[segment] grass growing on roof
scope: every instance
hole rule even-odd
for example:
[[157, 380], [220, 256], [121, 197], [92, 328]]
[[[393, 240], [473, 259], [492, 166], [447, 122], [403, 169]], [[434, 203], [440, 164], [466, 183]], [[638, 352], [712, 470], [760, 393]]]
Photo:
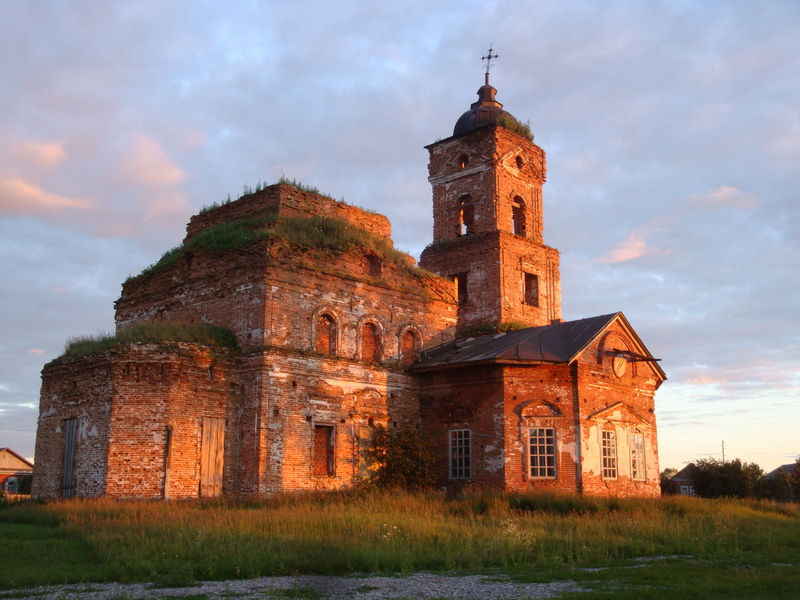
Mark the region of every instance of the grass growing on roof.
[[498, 118], [496, 124], [526, 139], [533, 144], [534, 138], [532, 131], [531, 133], [530, 123], [529, 121], [521, 122], [511, 117], [501, 114]]
[[[323, 193], [316, 187], [305, 184], [299, 181], [294, 178], [290, 179], [282, 174], [277, 183], [282, 184], [290, 185], [300, 190], [322, 196], [332, 198], [331, 195]], [[237, 197], [237, 200], [251, 194], [260, 192], [271, 186], [266, 181], [262, 183], [260, 179], [254, 188], [245, 183], [243, 186], [243, 193]], [[204, 214], [212, 210], [233, 202], [229, 193], [226, 200], [221, 202], [214, 202], [209, 205], [205, 205], [200, 209], [199, 214]]]
[[364, 248], [375, 252], [382, 260], [411, 268], [411, 261], [406, 254], [395, 249], [386, 238], [369, 232], [345, 221], [329, 217], [315, 216], [308, 218], [268, 216], [225, 222], [203, 230], [186, 243], [168, 251], [155, 263], [145, 268], [137, 277], [143, 277], [160, 270], [168, 268], [177, 263], [186, 251], [197, 247], [217, 254], [249, 247], [258, 241], [272, 237], [282, 238], [292, 242], [303, 248], [314, 248], [339, 253], [358, 248]]
[[62, 356], [81, 356], [122, 343], [174, 341], [198, 343], [217, 346], [234, 350], [238, 348], [238, 344], [232, 331], [226, 328], [206, 323], [184, 324], [162, 323], [145, 323], [128, 326], [117, 333], [102, 333], [95, 335], [79, 336], [68, 338]]

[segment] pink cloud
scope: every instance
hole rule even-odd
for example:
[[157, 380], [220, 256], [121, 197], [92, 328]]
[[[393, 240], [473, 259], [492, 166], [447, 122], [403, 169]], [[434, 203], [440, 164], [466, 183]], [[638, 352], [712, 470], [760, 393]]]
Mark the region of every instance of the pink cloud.
[[734, 187], [725, 185], [721, 185], [705, 194], [699, 194], [693, 196], [689, 199], [700, 206], [729, 207], [739, 209], [744, 209], [751, 208], [759, 204], [757, 197], [753, 194], [744, 192]]
[[47, 192], [35, 184], [15, 178], [0, 179], [0, 209], [7, 212], [32, 216], [39, 216], [49, 211], [66, 209], [83, 210], [92, 208], [93, 204], [86, 200], [78, 199]]
[[40, 168], [51, 169], [67, 159], [67, 155], [64, 142], [60, 141], [55, 141], [51, 142], [26, 142], [18, 145], [15, 150], [17, 157], [27, 163]]
[[181, 182], [185, 177], [185, 173], [180, 169], [155, 140], [143, 134], [138, 134], [132, 144], [129, 153], [122, 166], [122, 174], [125, 179], [132, 183], [158, 187], [171, 185]]
[[617, 263], [632, 260], [657, 252], [658, 249], [648, 245], [643, 232], [632, 232], [625, 240], [617, 244], [613, 249], [603, 256], [599, 258], [596, 262], [601, 263]]

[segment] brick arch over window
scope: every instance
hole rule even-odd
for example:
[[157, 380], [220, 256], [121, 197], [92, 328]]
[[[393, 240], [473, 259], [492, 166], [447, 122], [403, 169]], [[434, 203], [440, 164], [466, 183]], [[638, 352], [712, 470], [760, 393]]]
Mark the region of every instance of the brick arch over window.
[[312, 341], [313, 349], [317, 352], [324, 355], [333, 356], [337, 355], [338, 337], [338, 319], [335, 312], [329, 307], [323, 306], [316, 309], [312, 316]]
[[359, 359], [372, 362], [380, 362], [383, 354], [382, 345], [382, 329], [376, 320], [369, 318], [365, 318], [360, 321], [358, 328], [358, 337]]
[[562, 416], [562, 411], [555, 403], [544, 400], [530, 400], [521, 403], [513, 410], [519, 414], [521, 423], [531, 419], [550, 418]]
[[419, 332], [416, 328], [410, 326], [402, 329], [399, 336], [399, 358], [401, 364], [407, 366], [419, 360], [421, 348], [421, 336]]

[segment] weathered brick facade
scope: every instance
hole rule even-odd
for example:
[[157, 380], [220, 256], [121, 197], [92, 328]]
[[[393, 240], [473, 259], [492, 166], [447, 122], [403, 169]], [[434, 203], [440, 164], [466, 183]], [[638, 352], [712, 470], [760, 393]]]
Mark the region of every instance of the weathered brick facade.
[[[60, 358], [44, 366], [33, 494], [38, 497], [93, 496], [168, 498], [226, 495], [256, 496], [286, 490], [334, 489], [354, 484], [365, 471], [364, 449], [377, 425], [416, 424], [438, 442], [441, 486], [524, 490], [543, 486], [594, 494], [653, 495], [659, 488], [653, 395], [665, 376], [621, 314], [562, 323], [558, 251], [543, 244], [542, 187], [546, 172], [545, 152], [527, 139], [491, 122], [430, 145], [429, 177], [433, 188], [434, 240], [421, 256], [421, 269], [385, 258], [366, 245], [328, 251], [273, 234], [221, 252], [194, 243], [213, 228], [234, 222], [325, 217], [349, 223], [391, 244], [388, 219], [287, 184], [278, 184], [192, 217], [182, 249], [172, 263], [127, 281], [116, 305], [117, 329], [144, 323], [212, 323], [232, 330], [240, 350], [225, 351], [191, 343], [127, 344], [86, 356]], [[474, 338], [469, 335], [508, 327], [525, 329]], [[501, 109], [487, 83], [480, 93]]]
[[[442, 483], [456, 487], [473, 486], [520, 491], [542, 487], [600, 495], [658, 495], [660, 491], [654, 403], [654, 394], [664, 375], [648, 360], [635, 361], [630, 359], [647, 358], [644, 347], [623, 316], [619, 313], [587, 320], [542, 326], [538, 337], [523, 340], [502, 355], [492, 351], [491, 342], [481, 341], [490, 349], [458, 358], [471, 349], [469, 340], [454, 343], [453, 348], [412, 367], [421, 378], [421, 423], [430, 436], [440, 442]], [[451, 477], [447, 483], [449, 449], [447, 432], [462, 429], [472, 432], [472, 469], [469, 478]], [[541, 343], [545, 348], [559, 348], [562, 341], [569, 348], [570, 329], [592, 333], [587, 344], [579, 343], [576, 351], [567, 353], [567, 360], [544, 360], [526, 355], [526, 345]], [[532, 473], [530, 439], [532, 430], [553, 432], [552, 471]], [[603, 430], [613, 434], [614, 448], [609, 448], [604, 475], [602, 437]], [[546, 337], [553, 332], [559, 343], [552, 345]], [[636, 454], [633, 442], [637, 439], [643, 445]], [[494, 336], [500, 342], [513, 333]]]
[[561, 318], [561, 296], [558, 251], [543, 244], [542, 189], [546, 173], [545, 154], [541, 148], [502, 127], [486, 126], [463, 135], [452, 137], [430, 145], [429, 180], [433, 186], [434, 242], [421, 255], [420, 266], [441, 276], [457, 280], [459, 300], [459, 332], [487, 324], [514, 323], [541, 325]]

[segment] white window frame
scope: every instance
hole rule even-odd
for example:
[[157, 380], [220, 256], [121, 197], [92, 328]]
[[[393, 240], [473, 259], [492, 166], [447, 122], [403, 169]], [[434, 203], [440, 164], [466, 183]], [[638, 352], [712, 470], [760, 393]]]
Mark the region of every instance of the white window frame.
[[557, 479], [556, 427], [530, 427], [528, 434], [528, 464], [530, 477], [534, 479]]
[[471, 479], [472, 475], [471, 429], [453, 429], [449, 431], [449, 478], [452, 480], [466, 480]]
[[602, 475], [603, 479], [617, 479], [618, 474], [617, 455], [616, 432], [613, 430], [603, 429], [601, 432], [601, 449]]
[[630, 445], [631, 467], [631, 479], [638, 481], [644, 481], [646, 477], [645, 446], [644, 439], [644, 434], [640, 432], [631, 432], [629, 441]]

